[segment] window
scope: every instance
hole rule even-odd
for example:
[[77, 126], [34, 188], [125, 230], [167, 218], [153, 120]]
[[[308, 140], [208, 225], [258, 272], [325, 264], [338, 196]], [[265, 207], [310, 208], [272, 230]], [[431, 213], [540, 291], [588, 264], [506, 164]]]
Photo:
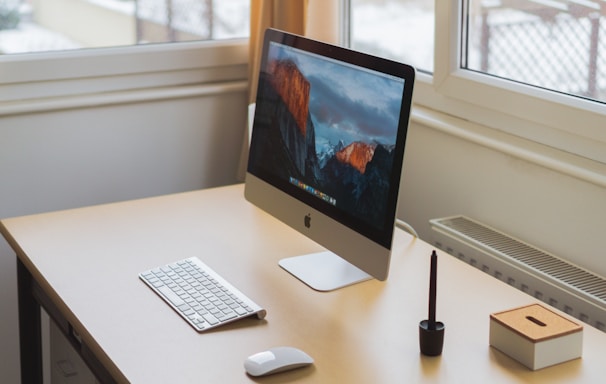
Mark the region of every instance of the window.
[[0, 54], [66, 50], [82, 48], [121, 46], [149, 43], [206, 40], [247, 37], [249, 32], [249, 0], [3, 0], [0, 4]]
[[[414, 103], [490, 128], [518, 136], [557, 150], [606, 164], [606, 20], [606, 0], [332, 0], [341, 3], [345, 14], [346, 39], [353, 48], [413, 64], [419, 71]], [[50, 48], [34, 43], [25, 51], [121, 45], [243, 36], [248, 33], [248, 0], [2, 0], [0, 4], [0, 51], [11, 52], [22, 48], [27, 40], [21, 32], [58, 34], [66, 38], [51, 39]], [[38, 55], [34, 61], [23, 55], [0, 55], [0, 102], [32, 97], [72, 95], [81, 92], [98, 92], [200, 82], [195, 64], [213, 61], [204, 51], [205, 43], [178, 43], [174, 44], [144, 44], [136, 49], [126, 47], [116, 50], [67, 50], [64, 55]], [[212, 48], [235, 52], [240, 61], [246, 54], [246, 41], [242, 39], [237, 45], [232, 42]], [[120, 21], [98, 23], [101, 18], [120, 14]], [[104, 80], [109, 76], [115, 79], [111, 87]], [[77, 27], [80, 37], [66, 31]]]
[[465, 11], [466, 16], [463, 28], [461, 67], [543, 88], [577, 96], [606, 102], [606, 16], [606, 4], [602, 1], [535, 1], [504, 0], [494, 1], [470, 0], [465, 3]]
[[[248, 45], [247, 39], [235, 37], [249, 34], [249, 0], [0, 0], [0, 116], [56, 109], [76, 108], [114, 100], [146, 100], [164, 97], [177, 97], [184, 92], [215, 92], [209, 84], [220, 80], [234, 82], [233, 87], [246, 88]], [[169, 44], [144, 44], [153, 42], [172, 42]], [[191, 85], [191, 89], [183, 89], [183, 85]]]
[[351, 0], [349, 40], [350, 46], [354, 49], [367, 52], [376, 55], [402, 61], [414, 66], [419, 70], [429, 73], [433, 72], [434, 32], [434, 0], [393, 0], [389, 1]]
[[606, 164], [606, 79], [606, 2], [597, 0], [421, 0], [345, 0], [350, 9], [349, 41], [353, 48], [401, 60], [417, 67], [419, 73], [415, 94], [415, 103], [494, 129], [527, 139], [545, 146]]

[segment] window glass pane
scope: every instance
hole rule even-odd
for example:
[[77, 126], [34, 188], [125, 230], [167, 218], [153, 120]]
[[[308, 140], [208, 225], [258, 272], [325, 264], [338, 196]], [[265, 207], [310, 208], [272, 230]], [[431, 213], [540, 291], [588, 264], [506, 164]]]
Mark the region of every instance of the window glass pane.
[[599, 0], [469, 0], [467, 4], [466, 32], [462, 48], [462, 67], [468, 69], [560, 92], [606, 102], [606, 2]]
[[422, 71], [433, 72], [434, 24], [434, 0], [351, 0], [350, 45], [354, 49], [371, 53], [380, 56], [404, 62], [413, 66]]
[[0, 54], [21, 53], [83, 48], [119, 46], [148, 43], [201, 40], [247, 37], [249, 33], [249, 0], [0, 0]]

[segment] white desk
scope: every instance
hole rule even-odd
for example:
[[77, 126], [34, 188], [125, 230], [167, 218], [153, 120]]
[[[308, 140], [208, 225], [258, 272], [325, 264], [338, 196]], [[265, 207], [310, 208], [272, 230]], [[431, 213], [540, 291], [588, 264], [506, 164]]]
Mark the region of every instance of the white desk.
[[[419, 354], [418, 323], [427, 316], [428, 275], [431, 246], [397, 229], [389, 279], [385, 282], [370, 281], [329, 293], [313, 291], [276, 265], [280, 258], [318, 251], [320, 247], [245, 201], [242, 185], [3, 220], [0, 229], [14, 249], [23, 268], [20, 274], [21, 296], [28, 295], [29, 274], [44, 296], [51, 300], [45, 304], [64, 329], [74, 328], [81, 336], [84, 353], [98, 371], [120, 382], [147, 383], [218, 383], [263, 382], [380, 383], [425, 382], [496, 383], [503, 382], [588, 383], [601, 382], [606, 376], [606, 334], [585, 325], [583, 358], [534, 372], [488, 346], [489, 313], [534, 302], [535, 300], [440, 251], [437, 318], [447, 324], [442, 357], [425, 357]], [[269, 311], [265, 320], [246, 319], [199, 335], [138, 279], [137, 274], [143, 270], [190, 256], [196, 255]], [[297, 346], [317, 360], [313, 367], [256, 379], [246, 376], [242, 361], [252, 353], [279, 345]], [[23, 298], [20, 319], [27, 332], [40, 325], [28, 318], [36, 315], [35, 304]], [[35, 338], [21, 342], [35, 347], [22, 358], [26, 370], [38, 366]]]

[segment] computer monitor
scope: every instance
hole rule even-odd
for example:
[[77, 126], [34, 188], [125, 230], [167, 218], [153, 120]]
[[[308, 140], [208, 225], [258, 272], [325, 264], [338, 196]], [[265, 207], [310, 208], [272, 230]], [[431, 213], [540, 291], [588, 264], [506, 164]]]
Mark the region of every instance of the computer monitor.
[[411, 66], [324, 43], [269, 28], [265, 33], [245, 186], [246, 199], [324, 247], [324, 252], [285, 258], [278, 264], [315, 290], [328, 291], [371, 278], [385, 280], [388, 276], [401, 173], [415, 76], [415, 71]]

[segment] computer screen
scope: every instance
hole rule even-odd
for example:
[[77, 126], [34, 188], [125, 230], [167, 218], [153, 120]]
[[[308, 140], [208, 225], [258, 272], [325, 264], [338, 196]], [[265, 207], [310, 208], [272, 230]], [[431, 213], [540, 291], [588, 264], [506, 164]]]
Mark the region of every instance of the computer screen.
[[330, 290], [372, 277], [385, 281], [388, 273], [401, 173], [414, 84], [415, 70], [411, 66], [275, 30], [269, 28], [265, 35], [244, 193], [248, 200], [323, 246], [328, 251], [316, 254], [290, 257], [280, 262], [281, 266], [315, 289]]

